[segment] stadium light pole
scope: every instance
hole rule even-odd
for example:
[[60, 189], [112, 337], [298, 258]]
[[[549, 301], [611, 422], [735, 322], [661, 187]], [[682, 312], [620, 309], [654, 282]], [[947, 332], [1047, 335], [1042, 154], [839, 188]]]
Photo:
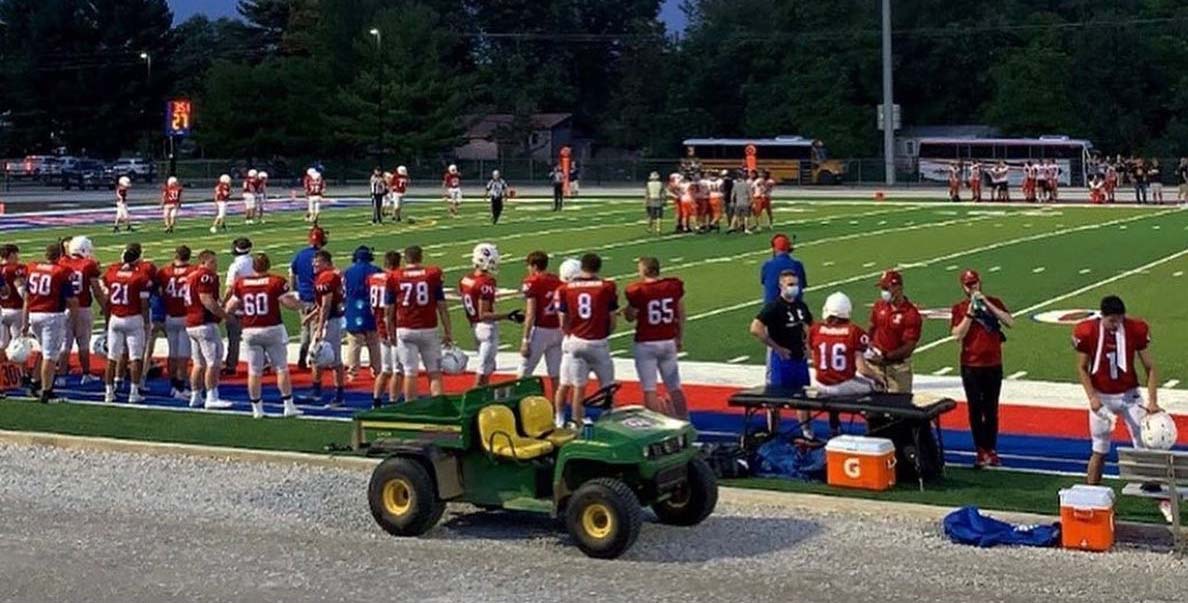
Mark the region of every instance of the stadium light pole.
[[[152, 59], [151, 54], [145, 51], [141, 51], [138, 57], [146, 63], [146, 79], [145, 83], [147, 92], [151, 87], [152, 65]], [[151, 128], [146, 131], [146, 146], [147, 156], [151, 159], [152, 155]]]
[[883, 136], [885, 175], [886, 185], [895, 185], [894, 140], [894, 115], [891, 44], [891, 0], [882, 0], [882, 78], [883, 100]]
[[375, 37], [376, 43], [377, 75], [377, 100], [378, 146], [378, 154], [379, 164], [382, 170], [384, 166], [385, 121], [384, 110], [383, 85], [384, 81], [384, 63], [382, 55], [382, 32], [377, 28], [373, 28], [369, 30], [369, 34]]

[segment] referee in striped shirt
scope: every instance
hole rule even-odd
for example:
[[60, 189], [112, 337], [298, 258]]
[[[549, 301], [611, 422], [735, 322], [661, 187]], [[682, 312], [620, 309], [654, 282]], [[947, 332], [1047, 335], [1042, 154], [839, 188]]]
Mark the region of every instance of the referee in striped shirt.
[[497, 224], [503, 211], [504, 199], [509, 189], [508, 183], [501, 176], [499, 170], [493, 170], [491, 179], [486, 186], [491, 210], [493, 224]]

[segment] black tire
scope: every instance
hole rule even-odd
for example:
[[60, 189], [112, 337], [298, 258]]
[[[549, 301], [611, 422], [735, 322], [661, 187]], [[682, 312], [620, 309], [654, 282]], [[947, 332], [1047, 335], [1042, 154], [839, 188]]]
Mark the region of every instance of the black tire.
[[373, 472], [368, 489], [368, 501], [373, 516], [382, 529], [395, 536], [419, 536], [434, 527], [443, 515], [446, 503], [438, 498], [435, 482], [421, 463], [410, 458], [392, 457], [380, 463]]
[[565, 523], [568, 531], [574, 539], [579, 549], [589, 557], [604, 559], [617, 558], [630, 548], [639, 535], [642, 522], [640, 504], [634, 492], [621, 480], [610, 478], [597, 478], [589, 481], [579, 487], [569, 500], [566, 509]]
[[694, 526], [706, 519], [715, 509], [718, 497], [718, 487], [716, 475], [703, 459], [696, 458], [688, 464], [688, 474], [685, 486], [674, 492], [670, 498], [652, 505], [653, 510], [661, 523], [679, 526]]
[[830, 171], [821, 171], [818, 176], [819, 185], [832, 185], [839, 184], [840, 181], [834, 173]]

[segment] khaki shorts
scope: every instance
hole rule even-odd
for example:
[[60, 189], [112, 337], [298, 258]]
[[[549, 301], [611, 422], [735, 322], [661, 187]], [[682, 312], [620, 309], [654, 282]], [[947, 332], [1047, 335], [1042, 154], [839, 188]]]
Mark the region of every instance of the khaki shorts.
[[913, 385], [913, 375], [911, 361], [909, 359], [874, 366], [884, 378], [888, 393], [911, 393]]

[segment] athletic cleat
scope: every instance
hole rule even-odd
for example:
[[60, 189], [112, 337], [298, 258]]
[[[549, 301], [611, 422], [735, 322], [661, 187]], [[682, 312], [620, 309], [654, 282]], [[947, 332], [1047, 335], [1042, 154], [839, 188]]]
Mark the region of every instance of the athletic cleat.
[[283, 413], [284, 417], [295, 417], [303, 415], [304, 413], [294, 405], [290, 403], [285, 406]]
[[110, 392], [105, 392], [104, 399], [104, 403], [108, 404], [112, 404], [116, 403], [116, 396], [114, 391]]
[[986, 465], [992, 467], [1001, 467], [1001, 460], [999, 456], [995, 450], [990, 450], [986, 452]]
[[92, 375], [84, 373], [80, 379], [80, 385], [85, 385], [96, 382], [100, 381], [100, 379]]
[[138, 392], [136, 393], [130, 393], [128, 397], [128, 404], [139, 404], [144, 402], [145, 400], [144, 396]]
[[258, 419], [264, 418], [263, 406], [262, 402], [252, 402], [251, 405], [253, 418]]
[[191, 399], [191, 393], [186, 391], [179, 390], [175, 388], [171, 388], [170, 396], [176, 399], [185, 401]]
[[203, 408], [207, 410], [225, 410], [233, 407], [233, 403], [225, 400], [214, 400], [205, 402]]
[[188, 404], [190, 408], [198, 408], [204, 405], [200, 396], [191, 396], [189, 400], [189, 404]]

